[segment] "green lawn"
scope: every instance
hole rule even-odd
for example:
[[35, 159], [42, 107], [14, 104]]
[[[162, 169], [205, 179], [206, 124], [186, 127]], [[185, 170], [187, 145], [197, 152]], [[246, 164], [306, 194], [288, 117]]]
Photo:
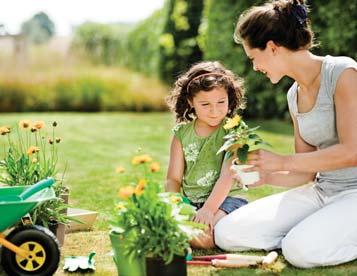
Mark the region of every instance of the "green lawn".
[[[161, 171], [155, 176], [163, 183], [165, 177], [169, 154], [169, 145], [171, 137], [171, 129], [174, 123], [172, 115], [168, 113], [37, 113], [27, 113], [23, 114], [0, 114], [0, 125], [13, 125], [20, 119], [43, 120], [48, 124], [57, 121], [58, 125], [57, 133], [63, 140], [60, 145], [60, 168], [63, 169], [67, 165], [67, 170], [65, 175], [66, 185], [70, 187], [70, 204], [74, 207], [96, 210], [100, 213], [93, 232], [83, 232], [67, 235], [65, 245], [62, 251], [64, 255], [74, 254], [83, 256], [93, 249], [97, 251], [97, 275], [113, 275], [115, 268], [108, 253], [110, 249], [109, 240], [107, 234], [110, 216], [117, 197], [117, 192], [120, 186], [127, 184], [128, 178], [124, 175], [115, 174], [115, 168], [119, 165], [129, 167], [131, 158], [139, 147], [142, 148], [142, 152], [149, 154], [161, 164]], [[251, 121], [250, 126], [261, 125], [260, 133], [273, 147], [273, 151], [284, 153], [289, 153], [293, 151], [293, 145], [292, 128], [289, 122], [272, 121]], [[357, 261], [333, 268], [304, 270], [294, 269], [281, 259], [282, 263], [287, 265], [283, 271], [282, 275], [357, 275]], [[219, 269], [203, 267], [191, 267], [188, 275], [249, 275], [254, 274], [271, 275], [273, 272], [256, 269]], [[251, 190], [245, 195], [252, 200], [281, 190], [283, 189], [267, 186]], [[216, 250], [208, 252], [195, 252], [206, 254], [220, 252]], [[56, 275], [63, 275], [60, 270]], [[0, 150], [2, 145], [0, 139]]]

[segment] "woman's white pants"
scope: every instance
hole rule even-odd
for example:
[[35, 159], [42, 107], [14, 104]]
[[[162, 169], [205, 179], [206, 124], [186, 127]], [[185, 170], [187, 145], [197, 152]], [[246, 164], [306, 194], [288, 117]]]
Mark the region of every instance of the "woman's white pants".
[[294, 266], [305, 268], [320, 266], [334, 265], [350, 261], [357, 258], [357, 190], [345, 191], [330, 197], [323, 194], [315, 184], [309, 184], [285, 192], [260, 199], [242, 207], [222, 218], [215, 226], [215, 242], [220, 248], [230, 251], [239, 251], [259, 249], [270, 250], [281, 247], [285, 259]]

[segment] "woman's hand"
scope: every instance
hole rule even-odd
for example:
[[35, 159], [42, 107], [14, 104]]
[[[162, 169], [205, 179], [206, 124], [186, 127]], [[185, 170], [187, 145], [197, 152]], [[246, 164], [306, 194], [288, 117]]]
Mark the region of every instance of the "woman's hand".
[[[253, 165], [253, 167], [242, 170], [245, 172], [252, 172], [256, 171], [259, 172], [260, 177], [259, 181], [253, 184], [248, 185], [248, 187], [256, 187], [261, 186], [267, 183], [268, 176], [271, 172], [283, 170], [283, 164], [284, 160], [283, 156], [264, 150], [256, 150], [248, 153], [247, 165]], [[236, 178], [239, 182], [239, 178], [237, 175]]]
[[194, 222], [202, 223], [207, 225], [212, 233], [214, 225], [214, 213], [211, 211], [203, 207], [204, 208], [199, 209], [193, 219]]
[[253, 165], [253, 167], [248, 169], [245, 169], [246, 172], [251, 171], [257, 171], [261, 172], [262, 171], [269, 172], [276, 171], [280, 171], [284, 170], [284, 157], [280, 155], [264, 150], [257, 150], [249, 153], [248, 154], [248, 159], [247, 164], [252, 165]]

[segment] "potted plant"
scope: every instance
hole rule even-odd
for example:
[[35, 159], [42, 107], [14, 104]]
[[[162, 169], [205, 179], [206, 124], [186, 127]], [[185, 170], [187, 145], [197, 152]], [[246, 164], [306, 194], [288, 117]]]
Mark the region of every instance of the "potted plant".
[[252, 167], [252, 165], [246, 164], [247, 160], [248, 152], [259, 149], [263, 145], [269, 145], [268, 143], [264, 142], [260, 136], [256, 132], [259, 126], [253, 128], [249, 128], [239, 115], [236, 115], [232, 118], [228, 118], [224, 127], [229, 133], [224, 137], [225, 141], [221, 148], [218, 150], [217, 154], [226, 151], [225, 159], [229, 159], [233, 156], [237, 156], [232, 162], [232, 166], [236, 171], [241, 181], [240, 181], [244, 189], [248, 185], [252, 184], [260, 180], [259, 172], [243, 172], [244, 169]]
[[[62, 139], [55, 136], [55, 129], [57, 126], [57, 122], [52, 122], [49, 136], [44, 121], [38, 121], [32, 122], [29, 120], [21, 120], [16, 127], [12, 128], [4, 126], [0, 127], [0, 133], [3, 138], [2, 144], [4, 148], [0, 155], [0, 183], [11, 186], [20, 185], [31, 185], [39, 181], [48, 177], [56, 177], [57, 173], [57, 165], [58, 157], [57, 148]], [[51, 230], [56, 234], [61, 233], [58, 238], [61, 244], [63, 244], [64, 236], [64, 224], [68, 223], [68, 218], [66, 215], [66, 211], [68, 200], [60, 198], [66, 193], [68, 196], [68, 191], [63, 185], [63, 175], [56, 183], [54, 187], [57, 199], [49, 201], [40, 206], [30, 213], [33, 223], [45, 226]]]
[[[122, 187], [119, 192], [119, 202], [116, 207], [116, 211], [112, 222], [111, 239], [115, 255], [114, 258], [120, 275], [186, 275], [187, 271], [185, 258], [187, 250], [189, 247], [189, 240], [196, 236], [206, 226], [190, 221], [195, 212], [191, 205], [184, 203], [182, 198], [179, 194], [161, 192], [162, 186], [153, 178], [152, 173], [160, 166], [156, 163], [151, 163], [151, 157], [147, 155], [142, 155], [134, 158], [132, 163], [136, 166], [137, 170], [146, 171], [145, 178], [140, 178], [138, 174], [134, 179], [132, 185]], [[138, 270], [141, 273], [135, 274]]]

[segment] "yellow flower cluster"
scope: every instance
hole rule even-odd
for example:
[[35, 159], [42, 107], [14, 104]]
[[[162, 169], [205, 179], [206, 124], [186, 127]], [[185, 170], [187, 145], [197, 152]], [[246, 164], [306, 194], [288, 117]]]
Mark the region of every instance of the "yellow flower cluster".
[[223, 127], [223, 128], [227, 130], [230, 129], [235, 128], [233, 127], [238, 126], [241, 120], [241, 117], [238, 115], [236, 115], [232, 118], [228, 118], [227, 122], [226, 123]]
[[45, 127], [45, 123], [42, 121], [36, 121], [33, 123], [29, 120], [21, 120], [19, 123], [19, 127], [23, 129], [25, 129], [30, 128], [31, 132], [36, 132], [36, 131], [41, 129]]
[[147, 184], [147, 180], [143, 179], [140, 179], [136, 187], [127, 186], [120, 189], [119, 192], [119, 197], [122, 199], [127, 199], [134, 194], [137, 196], [140, 196], [144, 191], [145, 187]]
[[152, 162], [152, 158], [147, 154], [142, 154], [144, 155], [139, 155], [134, 157], [132, 160], [132, 164], [135, 165], [141, 164], [144, 163]]

